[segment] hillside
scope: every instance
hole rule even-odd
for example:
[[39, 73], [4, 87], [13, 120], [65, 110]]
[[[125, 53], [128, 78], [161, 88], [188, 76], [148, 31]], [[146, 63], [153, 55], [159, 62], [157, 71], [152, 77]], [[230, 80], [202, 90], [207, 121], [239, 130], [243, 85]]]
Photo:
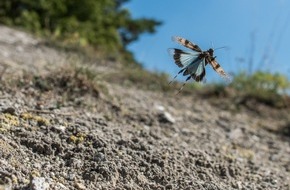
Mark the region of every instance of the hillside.
[[85, 59], [79, 58], [77, 53], [60, 50], [28, 34], [0, 25], [0, 69], [1, 73], [0, 102], [0, 189], [161, 189], [203, 189], [207, 190], [242, 189], [290, 189], [290, 122], [289, 109], [276, 109], [262, 104], [245, 107], [237, 107], [224, 97], [209, 100], [197, 94], [175, 96], [174, 93], [146, 90], [135, 85], [122, 85], [102, 79], [113, 77], [120, 67], [119, 63], [95, 59], [84, 63]]

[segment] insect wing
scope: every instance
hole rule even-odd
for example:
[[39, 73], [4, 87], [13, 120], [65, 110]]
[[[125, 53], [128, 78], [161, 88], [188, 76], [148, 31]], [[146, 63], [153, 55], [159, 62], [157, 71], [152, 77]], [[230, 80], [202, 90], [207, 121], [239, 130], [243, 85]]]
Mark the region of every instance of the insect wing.
[[205, 74], [205, 59], [198, 59], [196, 60], [186, 67], [186, 68], [183, 74], [184, 76], [189, 75], [195, 80], [199, 82], [200, 81], [204, 78]]
[[199, 57], [200, 53], [192, 52], [186, 52], [182, 50], [173, 48], [169, 48], [171, 49], [168, 49], [169, 54], [173, 56], [175, 62], [178, 67], [182, 68], [187, 66], [193, 62]]
[[191, 73], [192, 78], [196, 81], [198, 82], [202, 81], [205, 76], [206, 73], [205, 68], [205, 59], [201, 59], [199, 63], [198, 62], [197, 67], [195, 71], [196, 72]]
[[220, 64], [217, 63], [216, 60], [212, 60], [211, 62], [210, 60], [210, 63], [214, 70], [223, 78], [230, 82], [232, 80], [231, 76], [228, 75], [223, 69], [220, 65]]
[[173, 36], [172, 39], [174, 41], [194, 51], [199, 52], [201, 53], [202, 51], [199, 46], [193, 43], [188, 40], [178, 36]]

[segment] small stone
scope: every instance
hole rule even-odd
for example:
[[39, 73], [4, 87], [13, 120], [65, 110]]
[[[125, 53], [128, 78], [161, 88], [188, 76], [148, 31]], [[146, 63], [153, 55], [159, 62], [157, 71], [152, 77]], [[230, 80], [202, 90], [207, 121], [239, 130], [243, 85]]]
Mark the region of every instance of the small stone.
[[61, 132], [65, 132], [65, 131], [67, 127], [63, 125], [56, 125], [53, 127], [57, 130]]
[[229, 138], [233, 140], [235, 140], [241, 138], [243, 135], [243, 131], [239, 128], [232, 130], [229, 134]]
[[164, 106], [160, 105], [156, 105], [155, 108], [159, 111], [165, 111], [165, 110]]
[[160, 122], [169, 123], [173, 123], [171, 124], [175, 123], [176, 120], [175, 119], [171, 114], [167, 112], [162, 112], [164, 113], [160, 113], [159, 116], [159, 120]]
[[242, 189], [242, 182], [240, 181], [234, 181], [236, 182], [232, 182], [232, 187], [236, 189]]
[[33, 177], [33, 179], [31, 181], [30, 186], [31, 190], [44, 190], [49, 189], [49, 185], [46, 181], [44, 177]]
[[75, 186], [78, 190], [85, 190], [86, 188], [84, 184], [77, 182], [76, 181]]

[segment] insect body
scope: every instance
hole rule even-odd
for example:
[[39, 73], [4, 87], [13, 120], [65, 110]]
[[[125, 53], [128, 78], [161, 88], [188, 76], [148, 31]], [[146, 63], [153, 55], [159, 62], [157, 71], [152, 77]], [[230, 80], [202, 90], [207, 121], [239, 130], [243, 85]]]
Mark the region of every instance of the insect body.
[[[187, 81], [191, 78], [196, 81], [198, 82], [203, 81], [204, 78], [206, 73], [205, 68], [206, 64], [210, 64], [217, 73], [222, 77], [226, 79], [230, 80], [229, 74], [228, 76], [217, 62], [213, 54], [215, 50], [211, 48], [206, 51], [202, 51], [199, 46], [181, 37], [176, 36], [172, 38], [173, 40], [189, 49], [194, 50], [191, 52], [187, 52], [180, 49], [172, 48], [169, 49], [169, 53], [172, 54], [175, 62], [178, 67], [182, 68], [174, 78], [175, 79], [176, 78], [178, 74], [183, 73], [183, 76], [188, 76], [186, 80]], [[182, 87], [179, 91], [180, 92], [185, 84], [185, 82]]]

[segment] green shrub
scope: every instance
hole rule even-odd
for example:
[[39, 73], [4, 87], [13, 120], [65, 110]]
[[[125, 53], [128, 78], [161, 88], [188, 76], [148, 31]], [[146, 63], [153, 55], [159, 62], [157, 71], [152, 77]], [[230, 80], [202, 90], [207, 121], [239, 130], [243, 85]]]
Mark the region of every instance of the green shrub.
[[258, 92], [260, 91], [265, 92], [277, 93], [282, 92], [286, 93], [286, 90], [290, 88], [290, 83], [286, 77], [280, 74], [276, 73], [277, 74], [273, 74], [266, 72], [258, 71], [251, 75], [246, 75], [245, 73], [241, 73], [236, 76], [235, 77], [233, 83], [230, 85], [233, 87], [237, 90], [241, 90], [244, 91], [249, 92], [253, 91]]
[[263, 103], [275, 107], [289, 107], [290, 103], [289, 94], [286, 93], [290, 91], [290, 81], [284, 76], [280, 74], [272, 74], [268, 72], [257, 71], [251, 75], [247, 75], [246, 73], [242, 72], [236, 75], [230, 85], [218, 84], [211, 84], [207, 85], [201, 90], [201, 94], [205, 97], [227, 97], [236, 99], [235, 103], [242, 104], [247, 104], [248, 101], [253, 101]]

